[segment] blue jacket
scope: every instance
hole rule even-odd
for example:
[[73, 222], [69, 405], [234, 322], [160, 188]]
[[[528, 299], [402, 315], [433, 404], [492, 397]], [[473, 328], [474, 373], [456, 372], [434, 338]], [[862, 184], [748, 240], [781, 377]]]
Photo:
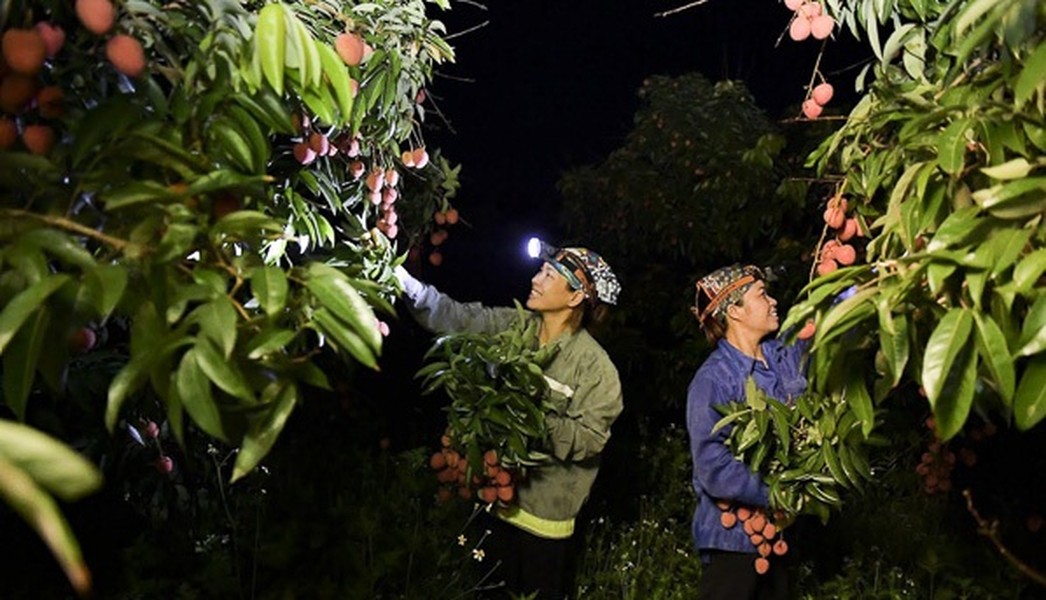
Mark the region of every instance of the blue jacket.
[[754, 507], [766, 507], [768, 503], [768, 488], [759, 475], [735, 458], [725, 443], [730, 427], [712, 433], [712, 427], [724, 416], [713, 407], [734, 400], [743, 401], [745, 383], [749, 375], [753, 377], [758, 388], [773, 398], [789, 403], [806, 389], [803, 355], [808, 344], [803, 342], [788, 347], [775, 339], [760, 343], [766, 364], [742, 353], [723, 339], [697, 371], [688, 389], [687, 420], [693, 469], [692, 483], [698, 500], [692, 527], [695, 548], [699, 551], [713, 549], [754, 554], [756, 550], [739, 525], [727, 530], [720, 523], [720, 509], [714, 505], [716, 499], [732, 500]]

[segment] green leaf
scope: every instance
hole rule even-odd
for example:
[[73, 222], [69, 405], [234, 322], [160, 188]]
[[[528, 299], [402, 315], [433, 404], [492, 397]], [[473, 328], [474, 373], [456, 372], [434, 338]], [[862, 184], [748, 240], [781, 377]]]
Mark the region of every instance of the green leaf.
[[236, 311], [228, 297], [223, 295], [216, 298], [197, 309], [202, 333], [213, 341], [219, 348], [226, 359], [230, 357], [235, 346], [237, 335], [238, 316]]
[[1016, 105], [1019, 109], [1029, 100], [1036, 89], [1041, 89], [1046, 79], [1046, 43], [1041, 43], [1026, 60], [1014, 88], [1014, 96]]
[[1040, 295], [1028, 311], [1025, 317], [1021, 335], [1015, 355], [1020, 356], [1027, 356], [1036, 354], [1046, 349], [1046, 295]]
[[282, 269], [272, 266], [263, 266], [255, 269], [250, 276], [251, 291], [266, 314], [270, 316], [277, 316], [285, 310], [288, 291], [288, 284], [286, 275]]
[[963, 348], [968, 344], [973, 323], [971, 311], [961, 308], [953, 308], [941, 319], [931, 335], [924, 352], [922, 375], [922, 384], [932, 405], [940, 398], [946, 378], [952, 369], [955, 359]]
[[1029, 217], [1046, 211], [1046, 177], [1031, 177], [1012, 181], [986, 189], [979, 190], [973, 193], [973, 198], [975, 202], [995, 216], [1005, 219], [1017, 219]]
[[50, 319], [50, 312], [46, 305], [40, 307], [29, 320], [26, 327], [21, 328], [3, 356], [3, 379], [4, 401], [20, 420], [25, 420], [27, 400], [32, 389]]
[[854, 373], [847, 379], [844, 394], [844, 399], [848, 407], [852, 411], [862, 424], [862, 433], [866, 437], [870, 434], [875, 425], [873, 403], [860, 372]]
[[[944, 373], [943, 380], [940, 384], [940, 392], [934, 397], [929, 398], [937, 425], [937, 430], [942, 440], [948, 440], [961, 430], [969, 414], [976, 388], [977, 354], [969, 342], [960, 347], [948, 371]], [[929, 397], [929, 389], [924, 382]]]
[[152, 181], [136, 181], [102, 193], [98, 196], [104, 203], [106, 210], [116, 210], [152, 201], [159, 201], [168, 202], [178, 197], [165, 185]]
[[350, 77], [346, 65], [340, 59], [335, 50], [328, 45], [317, 43], [324, 73], [328, 77], [339, 111], [339, 119], [337, 124], [346, 124], [350, 122], [354, 100], [354, 95]]
[[75, 538], [53, 499], [35, 484], [28, 474], [0, 458], [0, 495], [37, 533], [43, 540], [61, 565], [73, 587], [83, 596], [87, 596], [90, 588], [90, 574], [83, 561], [80, 549]]
[[97, 264], [92, 255], [65, 233], [47, 228], [37, 228], [29, 231], [19, 237], [19, 243], [24, 243], [41, 249], [69, 265], [76, 266], [86, 271], [94, 268]]
[[0, 313], [0, 354], [3, 354], [8, 344], [34, 310], [63, 285], [72, 279], [66, 274], [55, 274], [40, 280], [24, 290], [10, 300]]
[[949, 215], [939, 227], [927, 246], [927, 252], [935, 252], [953, 246], [959, 245], [976, 229], [986, 221], [977, 217], [981, 209], [977, 206], [968, 206], [957, 210]]
[[1027, 431], [1039, 423], [1046, 415], [1046, 354], [1035, 357], [1028, 362], [1016, 391], [1014, 399], [1014, 414], [1017, 428], [1022, 431]]
[[337, 347], [347, 353], [366, 366], [373, 369], [377, 369], [377, 361], [373, 351], [361, 338], [325, 308], [320, 308], [313, 313], [313, 320], [319, 331], [332, 339]]
[[1027, 176], [1034, 166], [1025, 158], [1019, 157], [998, 165], [988, 167], [984, 167], [980, 170], [985, 174], [994, 179], [1006, 180], [1019, 179]]
[[116, 374], [109, 386], [105, 418], [106, 427], [111, 433], [115, 428], [121, 408], [127, 399], [144, 384], [155, 364], [168, 356], [180, 347], [192, 343], [192, 337], [178, 337], [166, 343], [157, 343], [155, 337], [151, 336], [148, 344], [143, 340], [138, 340], [137, 344], [132, 340], [132, 356], [125, 366]]
[[221, 218], [213, 227], [212, 233], [219, 234], [230, 234], [245, 238], [252, 237], [266, 231], [278, 233], [283, 231], [283, 226], [277, 221], [261, 212], [248, 210], [240, 210], [228, 214]]
[[977, 330], [977, 336], [978, 350], [982, 359], [995, 381], [996, 388], [1008, 407], [1012, 401], [1015, 385], [1015, 370], [1013, 360], [1009, 352], [1006, 339], [1001, 329], [990, 314], [985, 314], [980, 311], [972, 311]]
[[244, 376], [234, 363], [227, 361], [213, 341], [205, 337], [196, 339], [195, 346], [197, 362], [201, 369], [215, 385], [230, 395], [252, 404], [256, 401], [255, 395]]
[[296, 332], [283, 329], [273, 328], [264, 330], [252, 338], [248, 342], [245, 350], [249, 360], [257, 360], [262, 358], [267, 355], [281, 350], [295, 338]]
[[195, 349], [190, 349], [183, 355], [175, 376], [175, 384], [176, 396], [184, 407], [193, 421], [207, 434], [228, 443], [228, 438], [223, 426], [220, 410], [212, 394], [210, 380], [201, 368]]
[[376, 355], [381, 347], [381, 337], [376, 317], [369, 305], [344, 276], [311, 276], [304, 282], [307, 288], [323, 306], [330, 310], [333, 315], [350, 325], [353, 329]]
[[231, 480], [232, 484], [254, 469], [261, 460], [268, 454], [286, 423], [298, 400], [298, 388], [292, 384], [284, 384], [275, 401], [264, 418], [251, 426], [244, 438], [237, 456]]
[[[268, 175], [246, 175], [232, 170], [222, 169], [205, 174], [190, 182], [188, 188], [180, 195], [185, 196], [197, 196], [225, 190], [232, 190], [265, 182], [269, 180]], [[229, 216], [243, 212], [250, 211], [240, 211], [229, 214]]]
[[880, 346], [887, 360], [889, 371], [891, 388], [897, 385], [902, 377], [909, 358], [910, 350], [907, 315], [903, 314], [893, 315], [888, 302], [879, 300], [878, 304], [879, 318], [879, 330]]
[[105, 321], [122, 298], [128, 282], [128, 273], [125, 267], [119, 264], [106, 264], [97, 266], [85, 273], [84, 284], [80, 289], [80, 293], [84, 296], [84, 302], [93, 307], [98, 317]]
[[166, 229], [152, 257], [155, 262], [162, 263], [178, 260], [182, 260], [191, 253], [199, 230], [197, 226], [184, 223], [171, 223]]
[[872, 287], [860, 291], [829, 309], [824, 318], [818, 325], [812, 350], [820, 348], [850, 330], [864, 320], [876, 314], [875, 306], [871, 303], [880, 291], [876, 288]]
[[285, 10], [280, 3], [272, 3], [265, 6], [260, 10], [254, 39], [254, 51], [260, 58], [261, 69], [264, 76], [277, 94], [282, 95], [284, 79], [283, 71], [286, 51], [286, 29]]
[[1024, 257], [1017, 265], [1014, 269], [1012, 281], [1018, 293], [1027, 293], [1046, 270], [1046, 248], [1039, 248]]
[[953, 122], [940, 134], [936, 145], [938, 149], [938, 164], [946, 173], [956, 176], [961, 172], [965, 162], [965, 152], [967, 140], [966, 134], [971, 127], [971, 121], [967, 119], [961, 119]]
[[0, 419], [0, 458], [28, 473], [34, 482], [66, 501], [75, 500], [95, 491], [102, 485], [102, 475], [92, 463], [61, 442], [29, 426]]

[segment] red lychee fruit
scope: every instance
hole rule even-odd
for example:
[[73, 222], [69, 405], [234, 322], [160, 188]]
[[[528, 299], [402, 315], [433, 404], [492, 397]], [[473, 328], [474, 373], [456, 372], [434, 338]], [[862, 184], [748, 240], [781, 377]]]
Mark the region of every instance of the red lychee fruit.
[[137, 77], [145, 70], [146, 62], [144, 51], [141, 44], [137, 39], [125, 34], [119, 34], [112, 37], [106, 44], [106, 56], [117, 71], [131, 78]]
[[8, 29], [3, 35], [1, 41], [3, 58], [12, 71], [28, 75], [34, 75], [40, 70], [46, 57], [47, 50], [43, 39], [35, 29]]
[[824, 82], [814, 87], [810, 96], [818, 105], [823, 106], [829, 102], [833, 96], [834, 92], [833, 86], [830, 83]]
[[114, 23], [116, 15], [116, 9], [110, 0], [76, 0], [75, 9], [78, 17], [87, 30], [98, 35], [102, 35], [110, 30]]
[[66, 35], [64, 31], [60, 26], [47, 22], [38, 22], [34, 27], [44, 42], [47, 57], [52, 58], [59, 52], [64, 45]]
[[30, 152], [37, 155], [46, 155], [54, 145], [55, 139], [54, 131], [50, 127], [43, 125], [30, 125], [25, 127], [22, 137], [23, 143]]

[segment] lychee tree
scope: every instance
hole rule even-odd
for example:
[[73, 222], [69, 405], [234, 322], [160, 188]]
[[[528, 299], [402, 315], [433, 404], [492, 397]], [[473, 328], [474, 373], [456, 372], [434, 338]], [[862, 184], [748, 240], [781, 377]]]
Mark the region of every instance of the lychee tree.
[[[333, 351], [351, 367], [376, 368], [383, 338], [376, 311], [391, 312], [398, 231], [397, 205], [411, 204], [410, 214], [430, 216], [456, 184], [449, 163], [424, 147], [424, 91], [437, 65], [454, 59], [441, 23], [425, 14], [429, 4], [448, 10], [448, 0], [391, 0], [295, 4], [209, 1], [164, 3], [93, 0], [32, 2], [17, 0], [0, 12], [4, 62], [0, 64], [0, 353], [3, 359], [3, 405], [9, 415], [25, 421], [38, 397], [64, 398], [70, 355], [94, 344], [96, 331], [127, 359], [108, 387], [103, 420], [110, 433], [127, 427], [144, 406], [158, 406], [177, 442], [202, 434], [238, 450], [231, 476], [234, 482], [258, 466], [309, 387], [328, 388], [327, 377], [313, 361], [320, 352]], [[56, 490], [41, 462], [21, 461], [20, 477], [67, 498], [97, 486], [97, 474], [88, 470], [81, 483]], [[64, 562], [82, 568], [74, 540], [66, 535], [58, 552]], [[52, 509], [43, 521], [30, 519], [45, 536], [62, 517]], [[5, 470], [0, 486], [9, 502], [19, 483]], [[90, 581], [70, 577], [82, 593]], [[409, 178], [415, 196], [400, 195]], [[38, 493], [33, 510], [47, 504]]]
[[[1046, 147], [1044, 105], [1046, 62], [1043, 28], [1046, 13], [1040, 3], [1006, 0], [999, 2], [900, 2], [885, 8], [871, 2], [828, 3], [825, 10], [869, 40], [878, 58], [872, 84], [841, 127], [808, 160], [822, 173], [842, 176], [829, 204], [843, 197], [869, 237], [859, 263], [814, 279], [806, 290], [805, 300], [790, 313], [784, 327], [816, 316], [814, 387], [848, 394], [870, 427], [873, 412], [903, 381], [915, 381], [926, 393], [942, 440], [955, 436], [974, 413], [991, 415], [1024, 431], [1036, 426], [1046, 414], [1043, 383], [1046, 376], [1046, 299], [1041, 291], [1046, 258], [1042, 220], [1046, 207], [1046, 185], [1039, 175]], [[855, 294], [832, 306], [838, 292], [855, 285]]]
[[[998, 424], [1023, 432], [1038, 428], [1046, 414], [1046, 297], [1043, 293], [1046, 268], [1046, 235], [1042, 222], [1046, 207], [1046, 178], [1041, 177], [1046, 147], [1046, 10], [1040, 2], [1022, 0], [902, 1], [827, 1], [817, 9], [868, 43], [876, 59], [857, 76], [864, 95], [837, 129], [807, 160], [822, 177], [839, 180], [826, 201], [824, 234], [815, 254], [816, 274], [783, 324], [784, 329], [815, 319], [811, 384], [816, 393], [844, 400], [860, 417], [866, 435], [876, 426], [877, 413], [902, 407], [890, 401], [905, 398], [914, 387], [928, 400], [936, 447], [966, 433], [973, 440]], [[965, 502], [981, 530], [1021, 572], [1043, 585], [1046, 578], [1004, 549], [996, 527], [980, 517], [968, 489]], [[812, 99], [819, 76], [816, 65], [808, 93]], [[805, 2], [796, 2], [794, 20], [803, 18]], [[854, 245], [855, 234], [868, 236], [865, 242]], [[929, 492], [931, 471], [922, 467]]]

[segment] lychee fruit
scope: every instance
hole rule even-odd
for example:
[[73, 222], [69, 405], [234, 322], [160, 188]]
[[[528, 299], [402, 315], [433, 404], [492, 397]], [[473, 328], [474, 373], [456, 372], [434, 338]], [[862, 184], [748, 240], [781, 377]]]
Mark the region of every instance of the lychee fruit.
[[11, 119], [7, 117], [0, 117], [0, 150], [8, 150], [13, 146], [17, 139], [18, 135], [16, 123]]
[[428, 164], [429, 160], [429, 156], [427, 152], [424, 147], [413, 150], [413, 167], [420, 169], [424, 167]]
[[55, 135], [53, 129], [45, 125], [30, 125], [25, 127], [22, 137], [23, 143], [30, 152], [37, 155], [45, 155], [50, 151], [54, 144], [55, 140]]
[[365, 42], [361, 37], [353, 33], [341, 33], [335, 39], [334, 45], [338, 54], [345, 63], [349, 66], [356, 66], [360, 64], [365, 57]]
[[792, 21], [789, 27], [789, 35], [792, 40], [797, 41], [802, 41], [809, 37], [811, 33], [811, 25], [810, 21], [798, 14]]
[[293, 153], [296, 160], [303, 165], [310, 165], [316, 158], [317, 154], [307, 142], [297, 142], [293, 148]]
[[145, 69], [146, 61], [142, 44], [136, 39], [126, 34], [119, 34], [112, 37], [106, 44], [106, 56], [117, 71], [131, 78], [138, 77]]
[[46, 56], [51, 59], [59, 52], [64, 45], [66, 35], [64, 31], [60, 26], [47, 22], [38, 22], [34, 27], [42, 39], [46, 49]]
[[9, 73], [0, 82], [0, 109], [10, 114], [15, 114], [21, 111], [35, 94], [37, 88], [35, 79], [16, 73]]
[[833, 18], [827, 15], [821, 15], [814, 18], [810, 21], [810, 31], [815, 39], [822, 40], [828, 37], [834, 28], [835, 22]]
[[64, 111], [63, 101], [64, 95], [61, 88], [57, 86], [47, 86], [40, 90], [36, 96], [36, 102], [40, 116], [49, 119], [60, 118]]
[[12, 71], [28, 75], [35, 75], [41, 68], [45, 59], [47, 50], [43, 39], [35, 29], [10, 29], [3, 33], [1, 42], [3, 58]]
[[833, 86], [830, 83], [824, 82], [814, 88], [811, 94], [811, 98], [819, 105], [824, 106], [830, 101], [833, 96], [834, 90]]
[[818, 118], [824, 110], [821, 105], [811, 98], [806, 100], [802, 104], [802, 111], [805, 117], [812, 120]]
[[114, 23], [116, 15], [116, 9], [110, 0], [76, 0], [75, 9], [78, 17], [84, 26], [90, 31], [98, 35], [102, 35], [111, 29]]

